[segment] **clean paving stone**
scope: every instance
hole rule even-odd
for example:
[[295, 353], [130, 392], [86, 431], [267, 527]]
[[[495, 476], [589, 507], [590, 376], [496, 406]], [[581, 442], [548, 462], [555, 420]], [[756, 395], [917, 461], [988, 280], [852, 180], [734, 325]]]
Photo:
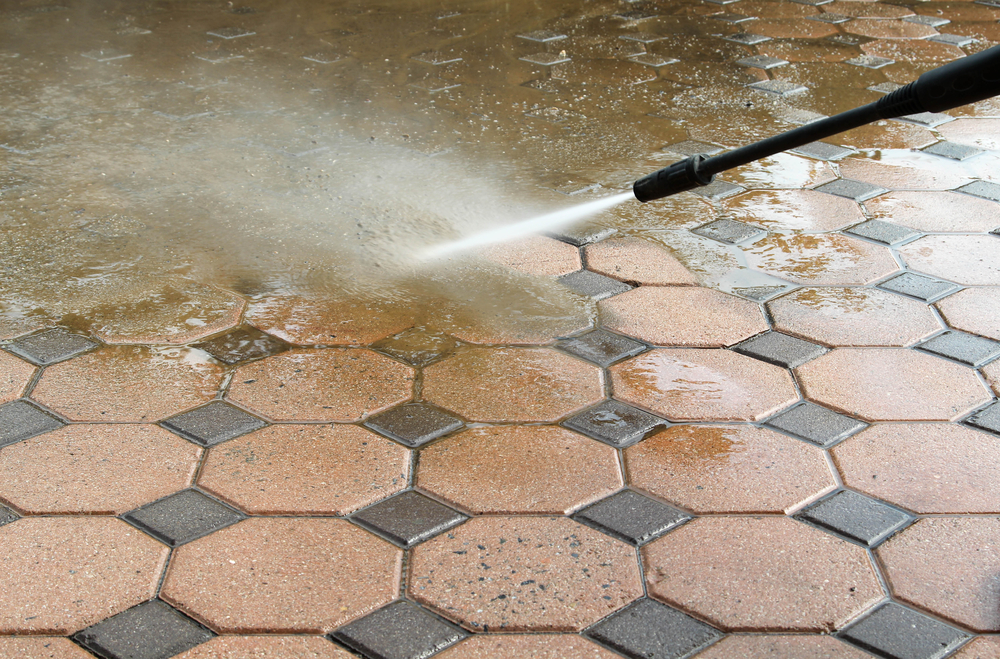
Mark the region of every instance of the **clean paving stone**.
[[558, 280], [564, 285], [575, 292], [595, 300], [600, 300], [632, 290], [632, 286], [603, 275], [587, 270], [581, 270], [576, 272], [561, 276]]
[[928, 303], [934, 302], [962, 288], [957, 284], [918, 273], [904, 272], [904, 273], [882, 282], [877, 287], [921, 300]]
[[574, 519], [636, 546], [641, 546], [691, 519], [690, 515], [631, 490], [623, 490], [582, 510], [574, 515]]
[[746, 190], [742, 186], [736, 185], [722, 180], [716, 179], [715, 181], [706, 185], [695, 188], [690, 192], [713, 201], [717, 201], [737, 194]]
[[954, 360], [975, 368], [979, 368], [1000, 356], [1000, 342], [959, 331], [950, 330], [931, 338], [916, 346], [917, 349]]
[[369, 418], [363, 425], [409, 447], [417, 447], [463, 427], [464, 423], [461, 419], [440, 409], [421, 403], [408, 403]]
[[573, 634], [480, 634], [467, 639], [435, 656], [435, 659], [601, 659], [620, 659], [620, 655], [612, 652], [581, 636]]
[[19, 515], [4, 504], [0, 504], [0, 526], [8, 524], [21, 518]]
[[767, 233], [764, 229], [741, 222], [727, 219], [720, 219], [690, 230], [696, 234], [728, 244], [736, 244], [761, 237]]
[[816, 190], [841, 197], [852, 199], [857, 202], [865, 201], [889, 191], [885, 188], [860, 181], [848, 179], [839, 179], [828, 183], [824, 184], [815, 188]]
[[938, 113], [925, 112], [899, 117], [898, 121], [908, 122], [929, 128], [935, 128], [944, 124], [955, 120], [955, 118], [949, 115]]
[[893, 602], [888, 602], [839, 633], [840, 638], [878, 656], [888, 659], [937, 659], [946, 656], [968, 639], [970, 635], [916, 611]]
[[601, 241], [617, 233], [616, 229], [609, 227], [601, 227], [584, 224], [580, 224], [564, 228], [557, 232], [549, 233], [545, 234], [558, 240], [578, 247]]
[[912, 16], [903, 17], [902, 20], [908, 22], [921, 24], [936, 28], [950, 23], [951, 22], [948, 18], [924, 15], [916, 15]]
[[627, 357], [634, 356], [644, 351], [647, 347], [644, 343], [635, 340], [603, 329], [598, 329], [579, 336], [559, 341], [556, 345], [558, 349], [596, 364], [602, 367], [606, 367]]
[[351, 519], [356, 523], [388, 539], [397, 545], [408, 548], [433, 537], [468, 519], [465, 515], [415, 491], [408, 491], [377, 503], [354, 514]]
[[221, 401], [215, 401], [205, 406], [164, 420], [160, 425], [177, 434], [204, 447], [212, 446], [262, 428], [268, 424], [264, 421], [234, 406]]
[[893, 245], [920, 236], [920, 232], [903, 226], [879, 220], [870, 220], [846, 230], [847, 233], [887, 245]]
[[1000, 286], [1000, 245], [995, 236], [984, 234], [939, 234], [925, 236], [898, 247], [900, 257], [912, 269], [966, 286]]
[[13, 658], [36, 659], [94, 659], [93, 655], [85, 651], [67, 638], [48, 636], [9, 636], [0, 638], [0, 656]]
[[925, 153], [927, 153], [958, 161], [963, 161], [986, 152], [984, 150], [977, 147], [945, 141], [941, 141], [921, 150]]
[[631, 284], [654, 285], [697, 285], [697, 279], [678, 259], [662, 246], [647, 240], [631, 237], [609, 238], [585, 248], [588, 269]]
[[151, 600], [111, 617], [76, 634], [73, 638], [83, 647], [109, 659], [166, 659], [213, 638], [215, 634], [195, 621], [159, 600]]
[[942, 33], [928, 38], [928, 41], [936, 42], [961, 47], [965, 47], [973, 44], [977, 42], [977, 40], [971, 37], [960, 35]]
[[333, 632], [332, 637], [359, 652], [368, 659], [422, 659], [437, 653], [467, 637], [468, 633], [438, 618], [412, 602], [399, 600]]
[[16, 339], [6, 346], [7, 350], [35, 364], [44, 366], [62, 361], [96, 348], [99, 344], [86, 337], [57, 328]]
[[855, 150], [842, 146], [829, 144], [824, 142], [813, 142], [790, 150], [790, 152], [824, 161], [836, 161], [854, 153]]
[[609, 400], [569, 418], [561, 425], [619, 448], [630, 446], [648, 436], [654, 431], [668, 425], [667, 421], [657, 416], [615, 400]]
[[0, 448], [63, 427], [63, 422], [28, 402], [23, 400], [16, 400], [0, 406]]
[[1000, 435], [1000, 402], [995, 402], [987, 407], [974, 413], [967, 418], [964, 423], [975, 428]]
[[870, 655], [828, 635], [796, 634], [755, 634], [751, 635], [729, 635], [698, 654], [696, 659], [745, 659], [769, 657], [775, 659], [872, 659]]
[[828, 348], [779, 332], [769, 331], [741, 343], [733, 347], [734, 351], [786, 368], [794, 368], [825, 353]]
[[894, 533], [908, 525], [913, 519], [909, 514], [884, 503], [850, 490], [841, 490], [832, 496], [824, 499], [806, 508], [794, 516], [797, 518], [808, 521], [869, 547], [875, 547]]
[[632, 659], [678, 659], [689, 656], [723, 637], [719, 631], [673, 608], [652, 600], [643, 598], [586, 631], [586, 635]]
[[827, 448], [867, 427], [867, 423], [807, 401], [798, 404], [768, 419], [766, 425], [782, 431], [826, 449]]
[[1000, 202], [1000, 184], [982, 180], [978, 180], [958, 188], [958, 191], [968, 194]]
[[123, 519], [135, 525], [171, 547], [175, 547], [194, 540], [241, 521], [245, 515], [227, 505], [196, 490], [187, 489], [122, 515]]
[[216, 637], [177, 656], [173, 659], [356, 659], [356, 656], [325, 637], [317, 636], [268, 634], [264, 635], [229, 635]]

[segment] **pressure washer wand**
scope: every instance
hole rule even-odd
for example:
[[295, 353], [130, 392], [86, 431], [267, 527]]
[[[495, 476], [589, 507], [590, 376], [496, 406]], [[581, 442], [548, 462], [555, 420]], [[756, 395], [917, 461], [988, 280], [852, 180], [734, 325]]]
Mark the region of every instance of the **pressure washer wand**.
[[714, 157], [695, 155], [639, 179], [633, 185], [634, 196], [643, 203], [710, 184], [718, 173], [876, 121], [925, 112], [940, 112], [1000, 95], [1000, 45], [955, 61], [921, 75], [918, 79], [874, 102]]

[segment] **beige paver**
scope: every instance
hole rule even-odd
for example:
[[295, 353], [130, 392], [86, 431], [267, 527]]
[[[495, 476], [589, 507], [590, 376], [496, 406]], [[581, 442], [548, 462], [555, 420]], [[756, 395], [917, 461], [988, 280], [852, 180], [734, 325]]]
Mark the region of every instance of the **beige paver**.
[[753, 29], [758, 34], [776, 39], [817, 39], [836, 34], [837, 30], [835, 26], [819, 22], [801, 20], [801, 19], [786, 18], [755, 21]]
[[6, 304], [0, 301], [0, 341], [4, 341], [16, 338], [20, 336], [25, 335], [49, 326], [50, 322], [43, 318], [31, 317], [26, 317], [18, 313], [14, 313], [9, 311]]
[[778, 235], [772, 234], [749, 247], [745, 252], [749, 264], [753, 267], [778, 277], [806, 285], [863, 285], [888, 275], [899, 268], [888, 250], [884, 247], [838, 234], [808, 234]]
[[585, 247], [588, 269], [622, 281], [634, 282], [645, 285], [696, 285], [698, 280], [671, 253], [661, 246], [646, 240], [632, 237], [621, 237], [608, 239]]
[[0, 352], [0, 404], [14, 400], [22, 395], [35, 371], [35, 366], [6, 352]]
[[474, 636], [446, 650], [437, 656], [441, 659], [540, 659], [616, 659], [620, 656], [580, 636], [569, 634], [498, 634], [486, 636]]
[[907, 22], [900, 20], [883, 20], [875, 18], [858, 18], [844, 25], [844, 30], [849, 33], [880, 39], [917, 39], [932, 36], [938, 32], [927, 25]]
[[895, 191], [864, 202], [865, 206], [874, 218], [908, 227], [919, 231], [936, 232], [987, 232], [1000, 226], [1000, 209], [995, 202], [952, 192], [928, 191]]
[[878, 3], [859, 3], [852, 0], [834, 0], [836, 1], [822, 6], [824, 11], [857, 18], [899, 18], [911, 16], [915, 13], [908, 7], [903, 6], [885, 5]]
[[901, 256], [911, 269], [969, 286], [1000, 286], [1000, 240], [990, 235], [930, 235], [903, 246], [899, 250]]
[[950, 190], [970, 182], [970, 178], [953, 169], [943, 168], [934, 160], [916, 160], [878, 161], [865, 158], [851, 157], [840, 162], [841, 175], [846, 178], [866, 182], [892, 190]]
[[723, 202], [723, 207], [732, 214], [732, 219], [775, 230], [832, 231], [863, 222], [865, 218], [858, 204], [849, 199], [836, 197], [812, 190], [755, 190], [729, 198]]
[[948, 325], [956, 329], [1000, 340], [1000, 287], [979, 287], [964, 289], [935, 303]]
[[[918, 125], [900, 122], [876, 122], [878, 123], [854, 129], [837, 136], [836, 143], [861, 150], [876, 149], [880, 150], [895, 149], [916, 149], [924, 147], [939, 141], [937, 135], [926, 128]], [[905, 82], [909, 82], [912, 78], [907, 77]]]
[[996, 395], [1000, 396], [1000, 361], [994, 361], [982, 369], [983, 373]]
[[174, 659], [270, 659], [352, 659], [353, 655], [325, 638], [316, 636], [294, 636], [266, 635], [264, 636], [220, 636], [180, 654], [176, 655]]
[[93, 659], [93, 655], [85, 651], [68, 639], [60, 637], [30, 636], [21, 636], [17, 637], [0, 637], [0, 656], [9, 657], [21, 657], [35, 659]]
[[962, 118], [939, 127], [938, 130], [946, 139], [963, 144], [974, 145], [984, 149], [1000, 150], [1000, 118], [986, 118]]
[[696, 659], [759, 659], [765, 657], [769, 659], [868, 659], [870, 655], [830, 636], [810, 635], [734, 635], [726, 637], [695, 656]]
[[253, 300], [246, 311], [247, 322], [259, 329], [295, 345], [330, 345], [347, 346], [368, 345], [385, 337], [403, 331], [414, 324], [415, 314], [412, 304], [404, 300], [397, 301], [368, 298], [358, 299], [342, 299], [325, 297], [321, 295], [264, 296]]
[[[891, 59], [897, 62], [943, 63], [957, 59], [965, 55], [962, 49], [954, 45], [917, 39], [880, 39], [860, 45], [865, 54]], [[864, 3], [876, 6], [886, 7], [886, 5], [871, 3]], [[853, 2], [843, 2], [842, 5], [857, 4]], [[906, 187], [918, 187], [913, 185]]]
[[554, 276], [567, 274], [581, 269], [582, 265], [579, 248], [545, 236], [533, 236], [527, 238], [491, 246], [480, 250], [480, 255], [488, 260], [527, 274], [541, 276]]
[[1000, 659], [1000, 637], [980, 637], [975, 639], [966, 645], [953, 655], [954, 659]]

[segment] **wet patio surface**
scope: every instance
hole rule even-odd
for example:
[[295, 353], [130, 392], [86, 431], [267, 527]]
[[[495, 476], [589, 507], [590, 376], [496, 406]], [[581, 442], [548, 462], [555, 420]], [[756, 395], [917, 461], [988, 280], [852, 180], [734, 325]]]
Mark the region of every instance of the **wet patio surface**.
[[68, 659], [345, 659], [489, 659], [1000, 658], [1000, 100], [875, 124], [724, 174], [710, 187], [651, 204], [626, 203], [583, 224], [429, 263], [417, 258], [424, 248], [500, 224], [617, 193], [637, 177], [691, 154], [730, 149], [873, 100], [935, 66], [1000, 43], [1000, 4], [994, 1], [733, 0], [505, 2], [17, 1], [0, 5], [0, 245], [0, 657]]

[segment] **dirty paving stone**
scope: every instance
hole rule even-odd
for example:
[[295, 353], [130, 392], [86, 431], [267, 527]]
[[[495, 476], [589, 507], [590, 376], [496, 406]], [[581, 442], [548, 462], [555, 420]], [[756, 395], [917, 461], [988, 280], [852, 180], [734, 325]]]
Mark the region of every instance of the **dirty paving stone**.
[[767, 70], [787, 65], [788, 61], [778, 58], [760, 55], [739, 59], [736, 63], [743, 66]]
[[839, 638], [881, 657], [888, 659], [938, 659], [946, 656], [968, 639], [970, 635], [914, 610], [892, 602], [888, 602], [837, 634]]
[[602, 367], [606, 367], [625, 358], [637, 355], [644, 351], [647, 347], [644, 343], [601, 329], [597, 329], [582, 335], [560, 341], [555, 345], [558, 349], [596, 364]]
[[382, 536], [401, 547], [408, 548], [433, 537], [465, 521], [469, 517], [457, 511], [415, 491], [408, 491], [377, 503], [354, 514], [351, 519], [357, 524]]
[[409, 403], [394, 408], [369, 418], [363, 425], [409, 447], [418, 447], [432, 440], [464, 427], [464, 422], [457, 417], [437, 408], [421, 403]]
[[688, 657], [722, 637], [719, 631], [659, 602], [643, 598], [597, 624], [585, 633], [589, 637], [633, 659], [677, 659]]
[[895, 224], [878, 220], [870, 220], [845, 230], [845, 233], [864, 238], [887, 245], [893, 245], [920, 236], [920, 232]]
[[917, 349], [954, 360], [975, 368], [979, 368], [1000, 356], [1000, 342], [955, 330], [949, 330], [917, 345]]
[[29, 402], [22, 400], [16, 400], [0, 406], [0, 448], [63, 427], [64, 423], [53, 416], [41, 410]]
[[[730, 35], [723, 37], [726, 41], [729, 41], [746, 45], [754, 45], [766, 42], [771, 40], [771, 37], [749, 33], [737, 33], [739, 34]], [[829, 0], [827, 1], [831, 2], [834, 0]]]
[[856, 152], [854, 150], [843, 146], [829, 144], [824, 142], [813, 142], [790, 150], [790, 152], [820, 160], [827, 161], [836, 161]]
[[765, 425], [787, 433], [821, 447], [826, 448], [866, 428], [868, 424], [849, 416], [835, 412], [827, 408], [805, 401], [769, 418]]
[[667, 426], [669, 422], [659, 417], [615, 400], [609, 400], [571, 417], [561, 424], [565, 427], [611, 445], [617, 448], [624, 448], [638, 442], [655, 430]]
[[399, 600], [362, 618], [337, 629], [330, 636], [358, 652], [369, 659], [423, 659], [437, 653], [467, 637], [468, 633], [443, 621], [412, 602]]
[[925, 15], [916, 15], [904, 17], [900, 20], [907, 22], [925, 25], [936, 28], [950, 23], [951, 21], [945, 18]]
[[981, 410], [977, 411], [966, 419], [964, 423], [972, 427], [999, 435], [1000, 435], [1000, 400]]
[[371, 348], [415, 367], [426, 366], [452, 353], [459, 346], [459, 342], [446, 334], [421, 328], [411, 328], [372, 344]]
[[690, 515], [632, 490], [623, 490], [592, 505], [573, 515], [574, 519], [636, 546], [641, 546], [660, 536], [690, 519]]
[[825, 23], [834, 24], [839, 24], [847, 22], [851, 20], [851, 17], [831, 12], [828, 12], [804, 17], [808, 20], [812, 20]]
[[18, 338], [5, 347], [8, 351], [26, 359], [34, 364], [42, 366], [53, 364], [78, 355], [97, 347], [98, 343], [78, 334], [74, 334], [62, 329], [58, 328], [44, 331], [40, 333]]
[[845, 60], [845, 63], [866, 68], [875, 69], [879, 69], [894, 63], [894, 60], [875, 56], [864, 55]]
[[234, 406], [221, 401], [214, 401], [209, 404], [167, 419], [161, 422], [162, 427], [202, 446], [209, 447], [267, 426], [266, 422]]
[[221, 362], [231, 365], [251, 360], [267, 357], [284, 351], [290, 348], [289, 344], [277, 338], [263, 332], [251, 326], [241, 326], [222, 335], [212, 339], [194, 344], [193, 347], [203, 350]]
[[770, 93], [780, 96], [790, 96], [808, 91], [807, 87], [790, 82], [779, 80], [769, 80], [749, 84], [749, 87]]
[[914, 518], [902, 511], [882, 502], [850, 490], [843, 490], [808, 507], [796, 514], [795, 518], [808, 521], [868, 547], [873, 548], [893, 534], [908, 525]]
[[786, 368], [794, 368], [825, 353], [827, 348], [780, 332], [770, 331], [745, 341], [733, 347], [734, 351]]
[[971, 37], [960, 35], [942, 33], [928, 38], [928, 41], [936, 42], [961, 47], [965, 47], [973, 44], [977, 42], [977, 40]]
[[986, 152], [984, 150], [976, 147], [946, 141], [942, 141], [931, 145], [922, 149], [923, 152], [958, 161], [963, 161]]
[[607, 227], [596, 227], [583, 224], [564, 228], [557, 232], [552, 232], [543, 234], [569, 244], [579, 247], [604, 240], [618, 232], [615, 228]]
[[158, 599], [148, 601], [102, 621], [77, 633], [73, 638], [83, 647], [107, 659], [166, 659], [214, 638], [215, 634], [170, 606]]
[[955, 120], [952, 116], [940, 113], [936, 113], [924, 112], [900, 117], [896, 120], [923, 126], [929, 128], [933, 128]]
[[728, 244], [736, 244], [758, 238], [768, 233], [764, 229], [738, 221], [727, 219], [720, 219], [692, 229], [693, 233]]
[[889, 191], [885, 188], [860, 181], [848, 179], [837, 179], [837, 180], [818, 186], [816, 190], [841, 197], [852, 199], [857, 202], [861, 202], [872, 198]]
[[928, 303], [934, 302], [961, 289], [960, 286], [951, 282], [937, 279], [929, 276], [911, 272], [905, 272], [899, 275], [878, 284], [878, 288], [915, 298]]
[[188, 489], [169, 496], [122, 515], [122, 518], [143, 530], [171, 547], [175, 547], [194, 540], [236, 523], [246, 518], [244, 514], [219, 501], [193, 489]]
[[563, 284], [575, 292], [595, 300], [602, 300], [633, 289], [630, 285], [588, 270], [581, 270], [557, 278]]
[[716, 145], [704, 142], [691, 140], [671, 144], [663, 147], [662, 151], [689, 157], [695, 155], [705, 155], [709, 156], [721, 153], [724, 149]]

